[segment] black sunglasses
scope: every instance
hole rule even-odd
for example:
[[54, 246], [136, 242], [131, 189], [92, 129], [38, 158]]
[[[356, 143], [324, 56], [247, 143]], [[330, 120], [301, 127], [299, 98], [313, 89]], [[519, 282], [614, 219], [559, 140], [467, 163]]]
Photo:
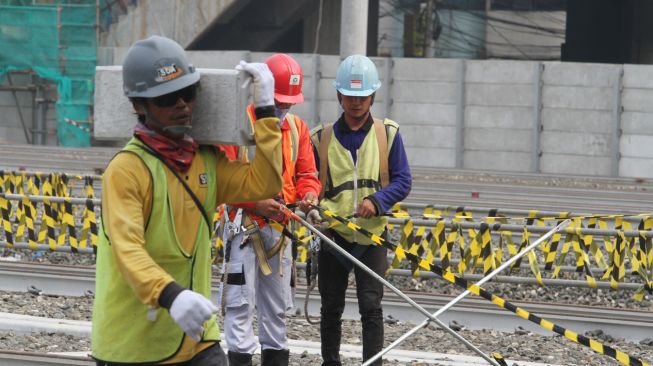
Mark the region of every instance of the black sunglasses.
[[153, 98], [152, 97], [152, 102], [159, 107], [171, 107], [175, 105], [181, 97], [185, 103], [189, 103], [194, 101], [197, 95], [198, 87], [198, 83], [196, 83], [180, 90], [170, 93]]

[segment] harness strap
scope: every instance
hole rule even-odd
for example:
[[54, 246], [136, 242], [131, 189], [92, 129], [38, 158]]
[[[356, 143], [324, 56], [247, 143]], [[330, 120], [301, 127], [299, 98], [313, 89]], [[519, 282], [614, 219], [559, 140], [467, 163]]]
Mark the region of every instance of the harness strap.
[[[259, 266], [263, 274], [267, 276], [271, 274], [272, 272], [271, 268], [268, 262], [268, 259], [263, 240], [261, 237], [259, 230], [253, 230], [249, 237], [251, 243]], [[253, 222], [248, 215], [245, 215], [243, 219], [243, 225], [247, 231], [251, 230], [251, 226], [259, 227], [254, 220]]]
[[320, 159], [319, 178], [321, 185], [321, 191], [319, 197], [320, 199], [324, 198], [328, 173], [328, 148], [330, 141], [333, 129], [333, 124], [329, 124], [324, 127], [321, 133], [320, 138], [318, 149], [318, 154]]
[[380, 163], [379, 167], [380, 169], [380, 183], [382, 188], [387, 186], [389, 183], [388, 154], [388, 139], [386, 131], [384, 122], [382, 120], [374, 118], [374, 126], [376, 134], [378, 146]]

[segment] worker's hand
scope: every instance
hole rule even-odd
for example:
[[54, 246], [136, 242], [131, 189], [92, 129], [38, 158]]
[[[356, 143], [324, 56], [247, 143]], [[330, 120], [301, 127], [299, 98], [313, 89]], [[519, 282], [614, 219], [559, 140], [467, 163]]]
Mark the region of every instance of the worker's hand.
[[322, 218], [320, 215], [319, 211], [316, 209], [311, 209], [307, 214], [307, 221], [313, 225], [316, 225], [322, 222]]
[[257, 201], [255, 206], [255, 210], [256, 214], [272, 219], [279, 222], [282, 221], [285, 216], [282, 204], [274, 199], [267, 199], [265, 200]]
[[359, 204], [357, 208], [357, 212], [356, 213], [358, 217], [365, 218], [370, 218], [376, 215], [377, 214], [375, 205], [373, 203], [370, 199], [366, 198]]
[[182, 290], [177, 296], [170, 307], [169, 312], [173, 320], [183, 329], [185, 333], [197, 342], [201, 342], [201, 337], [204, 331], [203, 324], [211, 318], [212, 314], [217, 312], [218, 308], [206, 298], [200, 294], [190, 290]]
[[300, 209], [304, 212], [306, 213], [310, 210], [312, 205], [318, 205], [318, 199], [316, 195], [312, 192], [308, 192], [298, 204]]
[[253, 99], [255, 107], [270, 106], [274, 106], [274, 78], [266, 63], [248, 63], [241, 60], [239, 65], [235, 66], [237, 70], [243, 70], [251, 74], [254, 80], [254, 92]]

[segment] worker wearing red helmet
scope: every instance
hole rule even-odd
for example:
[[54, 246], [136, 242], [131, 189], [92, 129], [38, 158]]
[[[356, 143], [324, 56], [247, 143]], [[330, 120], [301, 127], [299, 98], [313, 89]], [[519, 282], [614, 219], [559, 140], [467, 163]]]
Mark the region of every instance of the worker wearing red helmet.
[[[224, 330], [230, 366], [252, 365], [252, 355], [257, 347], [252, 325], [255, 308], [257, 313], [262, 366], [288, 366], [289, 355], [285, 321], [285, 313], [293, 307], [293, 295], [291, 289], [292, 255], [290, 241], [282, 232], [287, 222], [282, 205], [297, 203], [302, 210], [306, 211], [313, 205], [318, 203], [318, 195], [321, 190], [308, 129], [303, 119], [288, 112], [292, 106], [303, 102], [302, 86], [303, 78], [301, 68], [295, 59], [285, 54], [276, 54], [265, 60], [275, 80], [274, 98], [276, 114], [281, 122], [282, 137], [283, 187], [277, 198], [242, 204], [229, 205], [223, 232], [225, 247], [225, 260], [223, 282]], [[254, 105], [249, 105], [248, 110], [251, 123], [255, 122]]]

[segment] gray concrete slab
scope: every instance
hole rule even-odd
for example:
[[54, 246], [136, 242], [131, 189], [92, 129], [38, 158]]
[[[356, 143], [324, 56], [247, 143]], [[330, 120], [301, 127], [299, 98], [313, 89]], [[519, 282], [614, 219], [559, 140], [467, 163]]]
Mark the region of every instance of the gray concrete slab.
[[[243, 145], [253, 143], [250, 128], [246, 114], [246, 107], [249, 95], [248, 78], [245, 74], [232, 69], [228, 70], [220, 69], [200, 69], [202, 88], [195, 103], [195, 109], [193, 115], [193, 127], [190, 133], [199, 143], [217, 143]], [[136, 121], [131, 104], [122, 91], [122, 74], [121, 67], [98, 67], [96, 74], [94, 127], [94, 138], [101, 140], [118, 140], [128, 138], [132, 135], [133, 127]]]

